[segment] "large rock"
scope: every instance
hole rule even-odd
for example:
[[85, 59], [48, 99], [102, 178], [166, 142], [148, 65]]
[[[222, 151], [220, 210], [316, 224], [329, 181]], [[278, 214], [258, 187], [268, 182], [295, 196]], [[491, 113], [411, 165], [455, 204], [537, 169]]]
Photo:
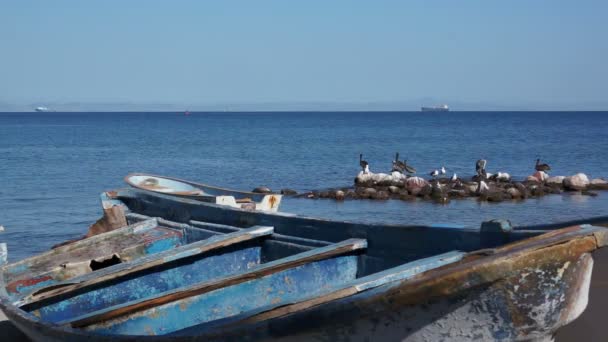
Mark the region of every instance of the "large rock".
[[269, 188], [265, 186], [259, 186], [261, 187], [257, 187], [252, 190], [253, 193], [272, 193], [272, 190]]
[[546, 181], [549, 177], [548, 174], [543, 171], [536, 171], [535, 173], [527, 178], [527, 180], [531, 181], [531, 178], [535, 178], [538, 182], [542, 182]]
[[399, 193], [400, 191], [399, 187], [395, 186], [389, 186], [388, 189], [389, 192], [393, 194]]
[[419, 194], [422, 190], [424, 188], [428, 185], [428, 182], [422, 178], [418, 177], [412, 177], [407, 179], [406, 184], [406, 188], [410, 194], [414, 195], [414, 196]]
[[607, 181], [603, 179], [594, 179], [590, 181], [589, 189], [596, 190], [608, 190], [608, 181]]
[[563, 184], [563, 182], [566, 177], [562, 176], [554, 176], [547, 178], [546, 183], [549, 185], [557, 185], [562, 186]]
[[297, 195], [297, 191], [293, 190], [294, 189], [284, 188], [286, 189], [281, 189], [280, 193], [283, 195]]
[[585, 174], [581, 173], [578, 173], [578, 174], [568, 177], [565, 178], [563, 182], [565, 188], [569, 190], [579, 191], [582, 190], [586, 189], [590, 182], [588, 178]]
[[513, 199], [519, 199], [522, 197], [522, 193], [517, 188], [513, 187], [508, 189], [507, 188], [507, 192], [511, 197]]

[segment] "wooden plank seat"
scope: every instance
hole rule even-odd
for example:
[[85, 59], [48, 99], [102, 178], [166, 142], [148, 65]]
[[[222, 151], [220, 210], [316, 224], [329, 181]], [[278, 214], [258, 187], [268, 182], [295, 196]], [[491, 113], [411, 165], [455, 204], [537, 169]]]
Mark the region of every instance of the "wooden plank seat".
[[3, 279], [6, 284], [5, 288], [11, 300], [17, 300], [41, 288], [51, 286], [63, 281], [118, 263], [128, 262], [137, 258], [177, 247], [184, 243], [182, 231], [159, 226], [157, 219], [148, 219], [125, 227], [85, 239], [53, 249], [47, 252], [0, 268]]
[[[165, 334], [195, 325], [238, 314], [273, 303], [277, 304], [298, 298], [307, 294], [317, 294], [356, 278], [357, 270], [357, 252], [367, 248], [367, 241], [360, 239], [350, 239], [345, 241], [301, 253], [260, 265], [242, 273], [221, 277], [173, 290], [143, 299], [120, 304], [77, 317], [73, 317], [56, 323], [106, 334], [123, 334], [130, 335], [153, 334]], [[163, 318], [163, 324], [146, 324], [159, 318]]]
[[[19, 306], [31, 305], [35, 302], [38, 307], [67, 294], [72, 295], [76, 291], [113, 282], [118, 282], [124, 278], [137, 274], [141, 276], [140, 272], [148, 271], [158, 277], [164, 274], [155, 268], [162, 266], [166, 268], [174, 264], [180, 266], [178, 262], [184, 259], [199, 256], [205, 256], [211, 252], [216, 252], [227, 247], [232, 247], [238, 244], [271, 235], [273, 231], [272, 227], [255, 226], [251, 228], [239, 230], [229, 234], [215, 235], [207, 239], [184, 245], [177, 248], [141, 258], [131, 262], [115, 265], [96, 272], [83, 275], [57, 284], [47, 289], [43, 288], [15, 303]], [[195, 263], [191, 258], [188, 262]]]
[[384, 287], [397, 286], [402, 282], [428, 271], [457, 262], [463, 259], [468, 254], [460, 251], [454, 251], [414, 261], [344, 283], [321, 293], [308, 293], [303, 296], [295, 297], [290, 301], [283, 301], [279, 303], [271, 303], [240, 314], [219, 319], [180, 330], [170, 334], [174, 336], [202, 336], [206, 334], [211, 338], [214, 334], [229, 331], [244, 326], [302, 312], [308, 309], [344, 300], [357, 295], [364, 295], [364, 292]]

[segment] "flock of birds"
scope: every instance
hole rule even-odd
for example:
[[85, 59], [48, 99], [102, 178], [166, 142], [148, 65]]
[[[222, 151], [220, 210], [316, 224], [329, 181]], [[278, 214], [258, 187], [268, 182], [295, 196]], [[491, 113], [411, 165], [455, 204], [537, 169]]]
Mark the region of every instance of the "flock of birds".
[[[498, 172], [495, 174], [490, 174], [486, 172], [487, 159], [479, 159], [476, 163], [476, 171], [477, 179], [482, 180], [502, 180], [506, 181], [510, 180], [510, 176], [508, 173]], [[399, 154], [397, 151], [395, 158], [392, 162], [392, 168], [391, 172], [398, 172], [410, 175], [416, 173], [416, 169], [410, 165], [408, 165], [406, 160], [401, 161], [399, 158]], [[537, 158], [535, 166], [535, 170], [545, 172], [551, 170], [550, 166], [545, 163], [541, 163], [539, 158]], [[370, 173], [369, 164], [366, 160], [363, 159], [363, 154], [360, 154], [360, 166], [364, 173]], [[439, 169], [435, 169], [428, 174], [434, 179], [440, 175], [446, 175], [446, 170], [444, 166]], [[454, 181], [458, 180], [457, 174], [453, 173], [451, 180]]]

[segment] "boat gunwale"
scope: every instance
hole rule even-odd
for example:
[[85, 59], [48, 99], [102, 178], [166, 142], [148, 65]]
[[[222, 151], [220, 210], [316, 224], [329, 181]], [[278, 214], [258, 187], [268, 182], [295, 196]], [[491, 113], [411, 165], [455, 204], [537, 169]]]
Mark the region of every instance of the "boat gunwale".
[[274, 228], [266, 226], [256, 226], [227, 234], [220, 234], [172, 249], [142, 257], [129, 262], [119, 264], [93, 272], [82, 275], [77, 278], [86, 278], [82, 279], [73, 278], [53, 285], [54, 287], [61, 286], [44, 292], [45, 288], [39, 289], [13, 304], [20, 306], [43, 303], [61, 296], [69, 296], [72, 292], [86, 289], [92, 286], [99, 286], [105, 283], [131, 276], [136, 273], [143, 272], [153, 268], [179, 262], [183, 259], [215, 252], [254, 240], [272, 236]]
[[[268, 193], [260, 193], [237, 190], [208, 185], [204, 183], [201, 183], [182, 179], [168, 176], [164, 176], [146, 173], [139, 173], [130, 173], [125, 176], [124, 180], [128, 185], [137, 189], [145, 190], [161, 194], [171, 195], [171, 193], [166, 193], [143, 188], [137, 185], [130, 181], [130, 178], [136, 176], [146, 176], [170, 180], [179, 182], [190, 185], [196, 187], [201, 187], [203, 191], [205, 187], [214, 190], [222, 191], [241, 194], [256, 197], [261, 197], [260, 199], [267, 195], [282, 196], [282, 194], [274, 192]], [[176, 194], [172, 196], [177, 196], [183, 198], [210, 197], [227, 196], [231, 195], [192, 195]]]
[[[496, 263], [502, 261], [506, 261], [510, 257], [525, 257], [526, 252], [532, 252], [576, 241], [585, 244], [579, 253], [588, 253], [607, 244], [608, 240], [607, 228], [585, 225], [571, 227], [564, 231], [546, 233], [522, 241], [531, 240], [524, 244], [512, 243], [493, 249], [497, 252], [487, 256], [487, 251], [483, 253], [475, 251], [466, 254], [462, 260], [434, 269], [423, 272], [412, 278], [401, 281], [390, 282], [374, 289], [367, 289], [366, 291], [380, 291], [381, 296], [392, 292], [418, 287], [423, 289], [426, 284], [438, 284], [442, 281], [451, 282], [450, 277], [456, 276], [459, 272], [472, 273], [479, 273], [481, 266], [500, 268]], [[31, 314], [11, 304], [5, 296], [0, 296], [0, 306], [7, 311], [9, 316], [16, 316], [29, 324], [44, 330], [50, 330], [57, 335], [70, 334], [87, 338], [91, 337], [112, 340], [132, 340], [135, 336], [118, 335], [104, 336], [43, 321]], [[452, 292], [457, 293], [481, 285], [468, 282], [453, 288]], [[138, 339], [151, 340], [163, 340], [168, 336], [137, 336]], [[193, 336], [171, 336], [171, 340], [190, 340]], [[499, 279], [506, 278], [505, 272], [493, 272], [493, 275]], [[497, 281], [487, 278], [472, 278], [478, 282]], [[223, 331], [210, 331], [211, 336], [217, 333], [221, 335]], [[275, 317], [269, 319], [280, 319], [285, 315]], [[323, 303], [309, 308], [311, 309], [323, 305]], [[244, 322], [247, 327], [253, 322]], [[342, 299], [348, 299], [349, 295]]]

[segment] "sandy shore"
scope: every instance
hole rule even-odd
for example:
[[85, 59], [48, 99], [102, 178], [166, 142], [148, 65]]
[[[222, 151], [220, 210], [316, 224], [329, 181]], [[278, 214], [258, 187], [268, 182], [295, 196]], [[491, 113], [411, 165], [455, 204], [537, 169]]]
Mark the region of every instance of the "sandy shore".
[[[608, 314], [608, 247], [599, 251], [594, 254], [594, 263], [593, 276], [590, 291], [589, 303], [585, 311], [579, 318], [569, 325], [561, 329], [556, 336], [556, 342], [578, 341], [601, 341], [605, 339], [604, 321]], [[2, 311], [0, 311], [0, 335], [2, 341], [29, 341], [29, 339], [16, 328], [6, 317]]]
[[13, 342], [24, 341], [29, 341], [29, 339], [22, 333], [10, 322], [2, 311], [0, 311], [0, 336], [2, 337], [2, 341], [9, 341]]

